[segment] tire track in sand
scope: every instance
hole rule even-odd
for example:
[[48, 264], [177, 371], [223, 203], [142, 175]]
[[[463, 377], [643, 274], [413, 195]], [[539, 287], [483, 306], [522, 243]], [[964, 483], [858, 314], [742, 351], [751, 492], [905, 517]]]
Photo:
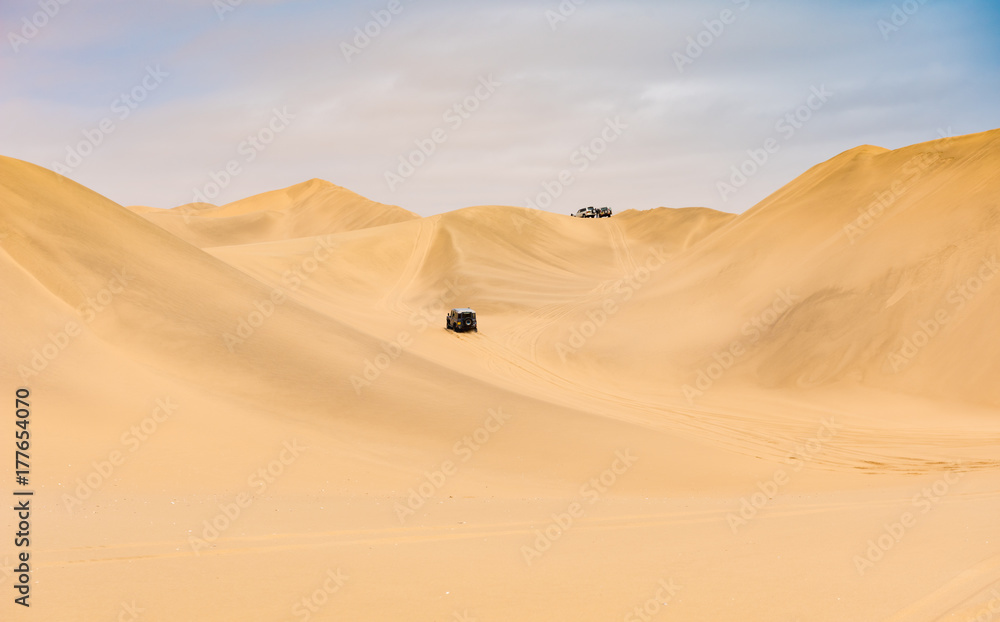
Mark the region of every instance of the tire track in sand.
[[403, 301], [405, 295], [418, 275], [428, 256], [437, 228], [437, 222], [425, 218], [418, 221], [417, 235], [409, 258], [392, 288], [379, 300], [378, 305], [394, 313], [405, 315], [412, 310]]

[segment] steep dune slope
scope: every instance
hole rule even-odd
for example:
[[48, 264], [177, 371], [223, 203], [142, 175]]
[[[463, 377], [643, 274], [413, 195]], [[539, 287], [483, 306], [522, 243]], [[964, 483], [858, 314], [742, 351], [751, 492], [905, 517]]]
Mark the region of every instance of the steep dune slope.
[[97, 194], [52, 173], [26, 163], [3, 158], [4, 206], [0, 218], [9, 234], [3, 245], [7, 255], [88, 325], [87, 329], [127, 350], [127, 356], [221, 386], [234, 385], [234, 372], [274, 384], [304, 379], [303, 371], [316, 367], [326, 351], [361, 354], [352, 332], [293, 304], [280, 306], [281, 315], [316, 333], [313, 337], [281, 331], [278, 322], [266, 322], [239, 346], [244, 356], [233, 356], [237, 346], [227, 342], [226, 335], [236, 335], [241, 323], [262, 308], [273, 308], [272, 288], [256, 281]]
[[399, 207], [377, 203], [319, 178], [283, 189], [269, 192], [221, 206], [199, 203], [182, 206], [167, 210], [157, 210], [136, 206], [131, 209], [170, 232], [200, 247], [207, 247], [277, 240], [343, 232], [411, 220], [419, 217]]
[[[1000, 246], [1000, 132], [994, 132], [936, 141], [892, 151], [862, 146], [815, 167], [743, 215], [731, 221], [675, 261], [671, 270], [660, 271], [614, 321], [650, 326], [632, 371], [642, 375], [642, 367], [660, 369], [678, 393], [717, 362], [727, 369], [712, 374], [771, 387], [807, 387], [845, 381], [994, 405], [1000, 404], [1000, 389], [988, 379], [1000, 372], [1000, 354], [980, 346], [1000, 338], [992, 313], [1000, 301], [995, 258]], [[587, 343], [594, 353], [614, 351], [621, 336], [606, 330]], [[702, 385], [715, 385], [724, 378], [702, 379]]]

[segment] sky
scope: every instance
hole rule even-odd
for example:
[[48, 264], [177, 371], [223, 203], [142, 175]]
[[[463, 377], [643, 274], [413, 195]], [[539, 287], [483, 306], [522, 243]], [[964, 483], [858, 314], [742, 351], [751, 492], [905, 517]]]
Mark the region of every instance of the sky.
[[23, 159], [59, 172], [123, 205], [172, 207], [199, 200], [220, 204], [318, 177], [375, 200], [427, 215], [475, 205], [519, 205], [566, 214], [589, 204], [615, 209], [702, 206], [738, 214], [815, 165], [861, 144], [897, 148], [934, 139], [1000, 128], [1000, 4], [993, 0], [700, 0], [491, 0], [452, 2], [430, 0], [312, 1], [252, 0], [5, 0], [0, 6], [0, 155]]

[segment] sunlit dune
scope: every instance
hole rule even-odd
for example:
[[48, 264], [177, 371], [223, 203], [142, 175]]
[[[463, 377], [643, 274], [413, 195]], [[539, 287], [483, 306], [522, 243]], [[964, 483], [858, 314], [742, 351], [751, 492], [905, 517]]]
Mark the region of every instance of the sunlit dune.
[[[475, 206], [425, 218], [318, 179], [223, 205], [126, 208], [49, 170], [0, 157], [0, 312], [7, 326], [1, 355], [8, 388], [29, 387], [33, 396], [36, 620], [114, 620], [126, 601], [143, 607], [142, 620], [462, 620], [652, 620], [975, 620], [1000, 580], [1000, 349], [1000, 130], [888, 150], [864, 145], [819, 164], [739, 216], [698, 207], [621, 211], [610, 218], [582, 219], [514, 206]], [[445, 313], [454, 306], [476, 309], [478, 333], [445, 331]]]

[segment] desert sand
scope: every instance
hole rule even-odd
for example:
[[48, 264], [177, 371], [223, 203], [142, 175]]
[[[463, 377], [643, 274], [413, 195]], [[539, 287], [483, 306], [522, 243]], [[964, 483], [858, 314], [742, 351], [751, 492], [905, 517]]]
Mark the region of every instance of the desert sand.
[[[817, 165], [742, 215], [701, 208], [629, 210], [595, 221], [510, 206], [477, 206], [424, 218], [317, 179], [222, 206], [124, 207], [51, 171], [0, 157], [0, 257], [4, 387], [10, 408], [3, 425], [14, 427], [14, 390], [31, 388], [31, 613], [14, 604], [16, 514], [4, 512], [3, 620], [407, 620], [411, 621], [652, 620], [1000, 620], [1000, 264], [1000, 135], [1000, 130], [895, 149], [862, 146]], [[456, 305], [477, 310], [479, 333], [445, 331], [445, 312]]]

